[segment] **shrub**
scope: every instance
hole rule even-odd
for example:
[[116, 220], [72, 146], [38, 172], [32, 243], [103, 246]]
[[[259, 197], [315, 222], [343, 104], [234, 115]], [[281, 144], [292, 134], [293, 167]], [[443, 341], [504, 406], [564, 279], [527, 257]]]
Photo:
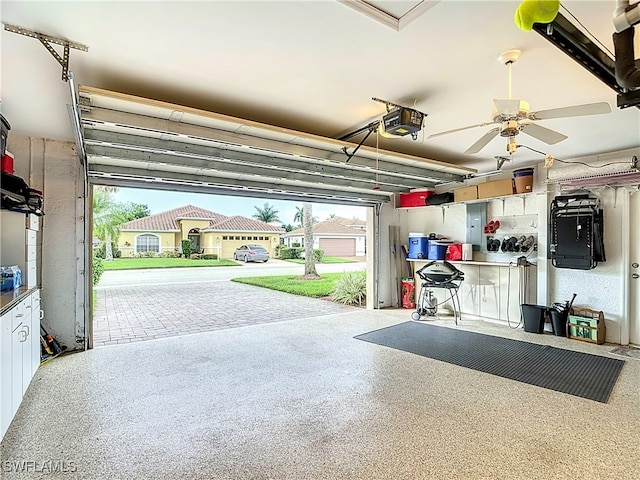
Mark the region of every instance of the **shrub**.
[[218, 258], [217, 254], [203, 254], [205, 255], [201, 255], [201, 258], [205, 260], [217, 260]]
[[136, 257], [139, 258], [154, 258], [157, 256], [156, 252], [150, 251], [146, 251], [148, 252], [141, 252], [136, 254]]
[[161, 253], [161, 257], [170, 258], [178, 258], [182, 255], [176, 250], [172, 250], [174, 251], [164, 251]]
[[185, 258], [189, 258], [192, 252], [192, 245], [190, 240], [188, 239], [183, 239], [181, 243], [182, 249], [182, 253]]
[[280, 258], [283, 259], [292, 259], [299, 258], [299, 248], [289, 248], [285, 247], [280, 250]]
[[189, 259], [194, 260], [200, 260], [202, 258], [201, 254], [196, 253], [192, 253], [189, 257]]
[[366, 273], [362, 271], [358, 272], [345, 272], [343, 276], [336, 283], [331, 298], [335, 301], [345, 304], [362, 306], [363, 303], [366, 297]]
[[291, 247], [295, 247], [293, 248], [299, 247], [301, 246], [300, 242], [293, 242], [291, 245]]
[[99, 258], [98, 256], [94, 255], [92, 265], [92, 277], [93, 285], [97, 285], [104, 271], [104, 266], [103, 259]]
[[[94, 251], [94, 255], [98, 257], [98, 258], [105, 259], [106, 255], [106, 243], [102, 242], [99, 247], [95, 248]], [[112, 241], [112, 252], [113, 258], [120, 258], [121, 256], [121, 252], [117, 247], [116, 243]]]

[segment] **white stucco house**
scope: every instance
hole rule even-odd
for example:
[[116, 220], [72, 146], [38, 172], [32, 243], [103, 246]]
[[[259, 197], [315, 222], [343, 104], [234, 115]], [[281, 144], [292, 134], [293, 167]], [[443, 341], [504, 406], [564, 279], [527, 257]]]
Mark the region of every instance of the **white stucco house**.
[[[314, 240], [313, 249], [323, 249], [325, 255], [332, 256], [366, 256], [366, 221], [358, 219], [349, 219], [341, 217], [333, 217], [313, 225], [313, 238]], [[283, 235], [284, 243], [286, 246], [290, 247], [297, 243], [304, 247], [304, 228], [298, 228]]]

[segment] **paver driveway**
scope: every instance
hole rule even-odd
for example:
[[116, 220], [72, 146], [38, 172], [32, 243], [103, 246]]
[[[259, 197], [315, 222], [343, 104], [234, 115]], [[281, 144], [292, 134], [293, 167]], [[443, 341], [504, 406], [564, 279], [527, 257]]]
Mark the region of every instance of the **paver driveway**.
[[162, 284], [113, 286], [96, 289], [96, 307], [94, 313], [93, 347], [140, 341], [257, 324], [332, 314], [357, 309], [326, 300], [303, 297], [224, 280], [202, 281], [191, 283], [171, 283], [170, 273], [164, 270]]

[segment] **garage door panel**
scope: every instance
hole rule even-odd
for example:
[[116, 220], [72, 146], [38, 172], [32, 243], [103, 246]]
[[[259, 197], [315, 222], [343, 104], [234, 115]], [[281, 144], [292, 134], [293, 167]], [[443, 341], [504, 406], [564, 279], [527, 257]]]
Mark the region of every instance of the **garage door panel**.
[[130, 185], [136, 181], [141, 188], [154, 188], [148, 182], [169, 183], [175, 190], [188, 191], [189, 186], [202, 185], [212, 193], [224, 193], [241, 196], [373, 206], [391, 201], [394, 194], [408, 191], [412, 188], [431, 187], [446, 182], [460, 180], [475, 170], [429, 159], [355, 144], [350, 142], [317, 136], [163, 102], [82, 86], [79, 90], [77, 135], [81, 152], [86, 155], [90, 179], [99, 178], [107, 185], [106, 176], [115, 187], [122, 181]]
[[352, 238], [321, 238], [319, 241], [319, 248], [324, 251], [324, 256], [355, 256], [356, 250], [356, 239]]

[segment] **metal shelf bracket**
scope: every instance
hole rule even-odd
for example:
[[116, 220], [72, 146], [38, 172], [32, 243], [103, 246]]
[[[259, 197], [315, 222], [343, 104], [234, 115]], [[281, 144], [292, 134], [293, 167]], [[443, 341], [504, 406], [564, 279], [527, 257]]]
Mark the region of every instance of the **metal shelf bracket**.
[[[69, 52], [71, 48], [87, 52], [88, 51], [88, 47], [82, 44], [43, 34], [16, 26], [7, 24], [4, 24], [4, 29], [10, 32], [19, 34], [38, 39], [54, 58], [62, 67], [62, 80], [66, 82], [69, 80]], [[62, 57], [53, 47], [52, 44], [55, 44], [63, 46], [63, 53]]]

